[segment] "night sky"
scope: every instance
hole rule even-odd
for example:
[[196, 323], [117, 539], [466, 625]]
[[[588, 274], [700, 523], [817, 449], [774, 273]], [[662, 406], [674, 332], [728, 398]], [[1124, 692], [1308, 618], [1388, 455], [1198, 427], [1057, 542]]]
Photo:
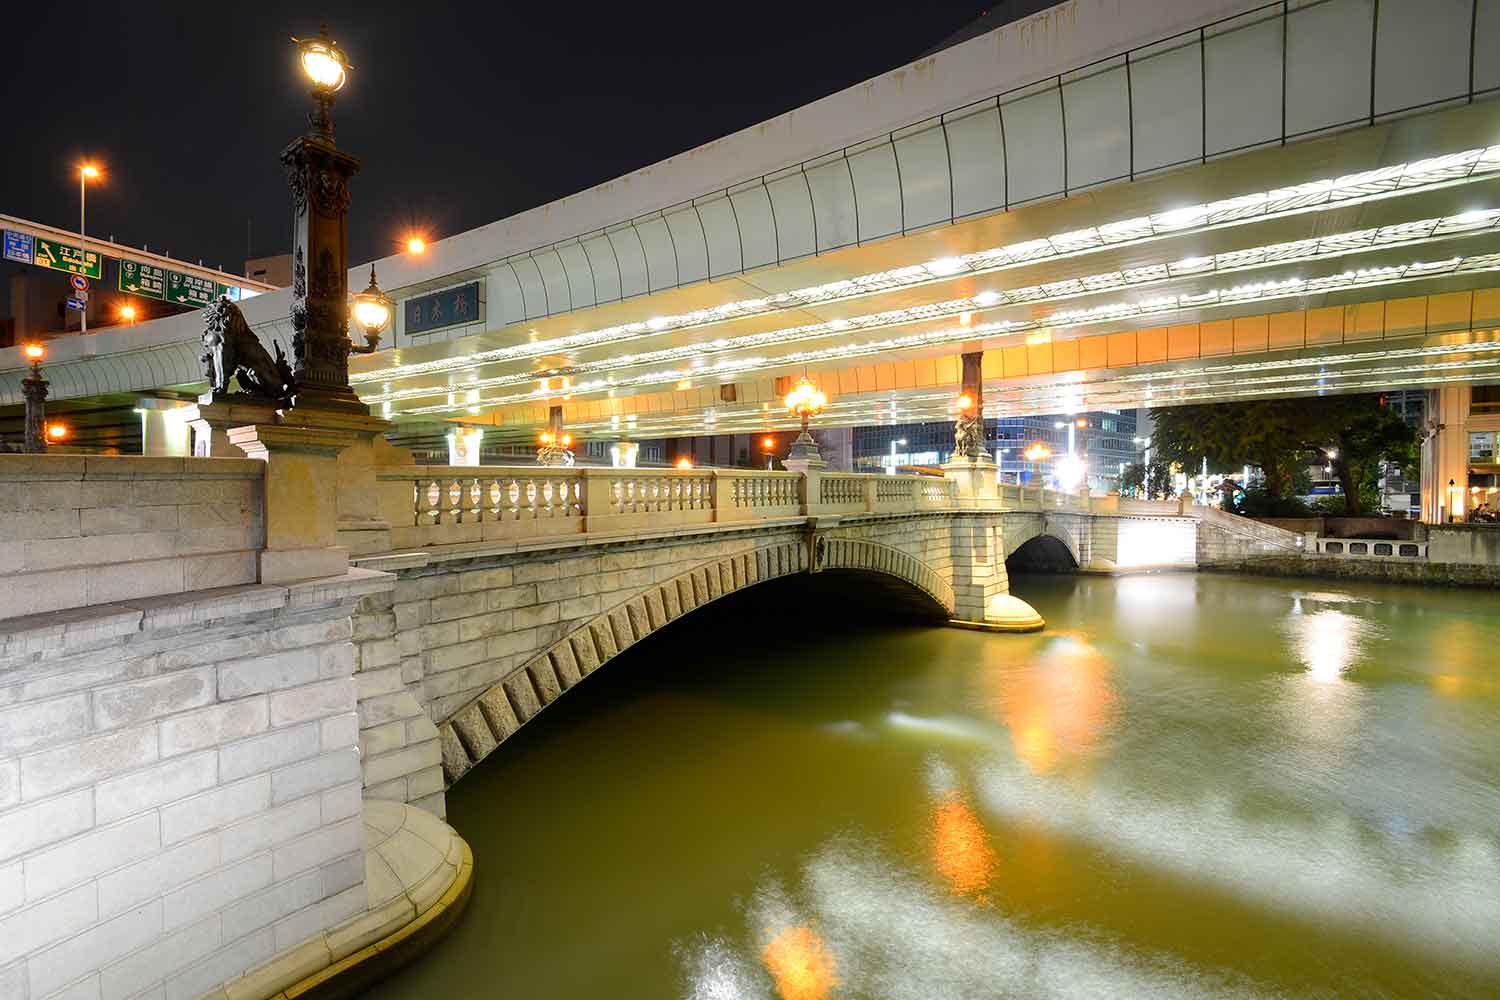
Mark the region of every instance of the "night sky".
[[78, 226], [77, 163], [86, 158], [102, 163], [106, 176], [89, 190], [87, 232], [239, 272], [246, 257], [286, 252], [291, 209], [276, 154], [304, 127], [308, 101], [288, 35], [315, 34], [323, 16], [355, 66], [334, 110], [339, 145], [366, 163], [353, 188], [350, 251], [355, 262], [394, 252], [401, 233], [413, 226], [435, 238], [460, 232], [612, 178], [796, 107], [913, 59], [980, 15], [981, 0], [918, 3], [570, 4], [544, 0], [447, 6], [436, 3], [200, 3], [10, 4], [4, 13], [6, 142], [0, 160], [0, 212], [69, 228]]

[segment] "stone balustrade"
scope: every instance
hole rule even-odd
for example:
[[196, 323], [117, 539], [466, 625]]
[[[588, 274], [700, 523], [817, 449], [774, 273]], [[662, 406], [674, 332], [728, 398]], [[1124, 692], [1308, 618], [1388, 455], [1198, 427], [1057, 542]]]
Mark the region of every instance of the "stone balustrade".
[[0, 578], [0, 619], [257, 582], [257, 551], [263, 546], [263, 463], [249, 459], [0, 454]]
[[380, 517], [390, 524], [393, 550], [452, 544], [539, 539], [584, 534], [606, 534], [818, 515], [873, 513], [897, 514], [949, 508], [952, 504], [952, 484], [934, 477], [731, 469], [643, 469], [506, 467], [391, 466], [377, 469]]

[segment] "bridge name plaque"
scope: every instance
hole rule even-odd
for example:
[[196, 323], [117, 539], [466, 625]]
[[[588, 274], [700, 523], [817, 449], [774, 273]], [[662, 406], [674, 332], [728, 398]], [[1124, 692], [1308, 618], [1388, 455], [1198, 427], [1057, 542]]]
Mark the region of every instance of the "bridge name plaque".
[[409, 299], [404, 304], [404, 332], [409, 335], [424, 333], [439, 329], [478, 321], [480, 317], [479, 282], [475, 281], [459, 286]]

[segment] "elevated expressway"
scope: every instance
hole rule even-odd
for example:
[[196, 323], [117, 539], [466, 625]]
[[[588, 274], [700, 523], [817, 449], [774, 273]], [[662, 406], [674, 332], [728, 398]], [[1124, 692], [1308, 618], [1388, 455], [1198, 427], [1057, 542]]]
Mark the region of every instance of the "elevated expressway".
[[[1383, 5], [1345, 0], [1263, 5], [1225, 0], [1075, 0], [998, 29], [813, 104], [569, 198], [433, 244], [426, 255], [375, 261], [381, 284], [401, 303], [384, 351], [351, 360], [352, 381], [371, 408], [402, 425], [455, 421], [486, 425], [488, 440], [530, 440], [555, 406], [578, 437], [649, 437], [785, 428], [776, 379], [808, 373], [829, 393], [832, 426], [949, 417], [961, 353], [983, 350], [986, 412], [1000, 415], [1316, 392], [1500, 381], [1500, 104], [1485, 99], [1500, 92], [1500, 12], [1465, 0]], [[186, 316], [58, 345], [50, 371], [54, 399], [188, 385], [198, 380], [197, 322]], [[480, 312], [469, 324], [409, 333], [405, 302], [477, 281]], [[244, 313], [265, 339], [290, 340], [284, 293], [246, 301]], [[0, 401], [19, 401], [20, 364], [0, 354]]]

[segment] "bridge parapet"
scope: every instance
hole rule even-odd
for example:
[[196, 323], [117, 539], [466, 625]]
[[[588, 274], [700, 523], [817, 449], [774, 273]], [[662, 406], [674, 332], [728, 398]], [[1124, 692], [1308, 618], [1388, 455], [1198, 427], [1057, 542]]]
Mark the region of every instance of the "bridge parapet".
[[684, 469], [540, 468], [533, 466], [391, 466], [376, 470], [381, 517], [391, 525], [391, 545], [397, 550], [454, 544], [534, 539], [828, 515], [875, 513], [901, 514], [948, 509], [953, 505], [952, 483], [936, 477], [733, 469]]
[[0, 590], [0, 619], [257, 582], [257, 554], [263, 543], [263, 463], [247, 459], [52, 455], [0, 455], [0, 572], [6, 583]]

